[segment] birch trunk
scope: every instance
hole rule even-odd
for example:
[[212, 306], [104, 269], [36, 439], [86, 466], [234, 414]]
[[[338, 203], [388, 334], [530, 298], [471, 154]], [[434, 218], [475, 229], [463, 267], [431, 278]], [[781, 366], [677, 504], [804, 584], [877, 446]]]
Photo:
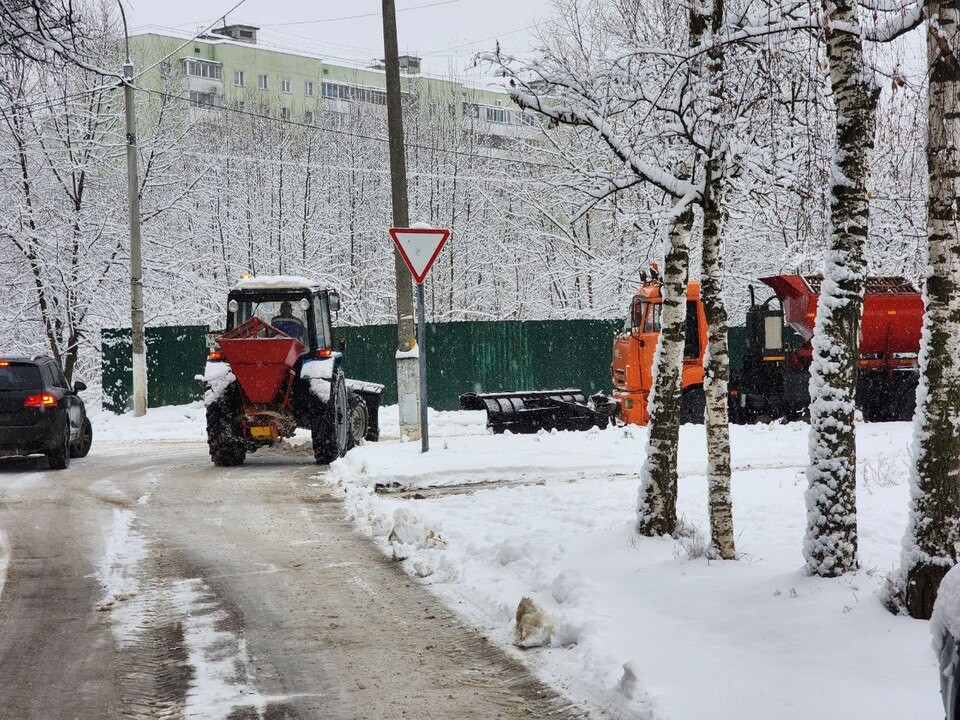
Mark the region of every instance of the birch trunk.
[[914, 427], [914, 465], [911, 475], [911, 507], [899, 574], [893, 578], [895, 586], [894, 607], [905, 608], [913, 618], [930, 618], [940, 581], [957, 560], [957, 544], [960, 540], [960, 486], [958, 482], [958, 464], [960, 457], [960, 268], [960, 230], [956, 200], [960, 192], [960, 65], [956, 53], [960, 47], [960, 0], [929, 3], [928, 57], [930, 70], [928, 105], [928, 171], [929, 175], [927, 277], [924, 293], [925, 313], [920, 358], [921, 373]]
[[807, 527], [803, 551], [808, 573], [824, 576], [838, 576], [857, 567], [856, 457], [854, 419], [860, 319], [864, 295], [865, 253], [869, 211], [867, 192], [870, 158], [874, 137], [877, 92], [864, 65], [858, 18], [858, 3], [854, 0], [829, 0], [825, 5], [825, 31], [831, 83], [836, 109], [836, 139], [831, 190], [831, 235], [826, 257], [814, 332], [810, 385], [811, 406], [810, 461], [807, 472], [809, 486], [806, 493]]
[[676, 502], [677, 496], [677, 455], [679, 432], [682, 357], [685, 337], [689, 242], [693, 221], [693, 208], [688, 205], [678, 210], [671, 224], [663, 272], [661, 330], [654, 365], [654, 386], [647, 401], [650, 414], [646, 455], [641, 471], [641, 484], [638, 496], [638, 533], [649, 536], [673, 534], [677, 524]]
[[[726, 220], [722, 176], [724, 168], [720, 115], [723, 98], [723, 45], [712, 42], [707, 54], [706, 73], [711, 130], [710, 155], [705, 165], [705, 194], [703, 202], [702, 274], [701, 295], [708, 327], [708, 351], [704, 386], [706, 405], [705, 415], [708, 462], [707, 473], [711, 541], [710, 554], [721, 559], [736, 559], [732, 509], [730, 444], [728, 410], [729, 362], [728, 335], [728, 319], [722, 293], [723, 259], [723, 232]], [[724, 0], [714, 0], [709, 25], [714, 37], [722, 27], [724, 12]]]
[[728, 413], [729, 360], [727, 315], [722, 294], [723, 253], [722, 232], [725, 218], [719, 184], [709, 179], [708, 194], [703, 206], [703, 275], [701, 285], [701, 296], [708, 325], [708, 361], [705, 368], [706, 430], [708, 461], [707, 471], [712, 554], [723, 559], [736, 559], [732, 510], [730, 443]]

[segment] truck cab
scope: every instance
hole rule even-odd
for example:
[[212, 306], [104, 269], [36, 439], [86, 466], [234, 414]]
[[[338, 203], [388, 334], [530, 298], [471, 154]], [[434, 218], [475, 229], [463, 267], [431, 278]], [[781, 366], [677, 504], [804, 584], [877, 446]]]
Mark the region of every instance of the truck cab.
[[[661, 283], [655, 273], [649, 279], [645, 279], [633, 297], [623, 331], [614, 338], [611, 369], [614, 398], [619, 402], [621, 419], [627, 423], [645, 425], [649, 420], [647, 401], [653, 385], [654, 358], [660, 334], [663, 297]], [[687, 287], [686, 337], [683, 357], [682, 380], [681, 422], [703, 422], [704, 397], [703, 392], [703, 360], [707, 343], [707, 324], [700, 296], [700, 282], [690, 281]]]

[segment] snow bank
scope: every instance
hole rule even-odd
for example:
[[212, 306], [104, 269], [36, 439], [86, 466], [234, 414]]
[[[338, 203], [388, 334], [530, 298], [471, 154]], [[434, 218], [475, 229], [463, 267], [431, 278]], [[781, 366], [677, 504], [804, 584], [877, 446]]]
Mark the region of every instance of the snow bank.
[[[332, 465], [329, 479], [343, 495], [347, 515], [417, 578], [509, 652], [514, 653], [546, 679], [557, 684], [581, 706], [601, 709], [612, 717], [733, 720], [942, 717], [937, 687], [937, 661], [929, 649], [928, 623], [888, 614], [878, 599], [886, 571], [897, 563], [908, 504], [909, 423], [888, 423], [858, 427], [861, 571], [834, 580], [804, 575], [802, 548], [806, 519], [804, 497], [808, 426], [803, 424], [732, 427], [734, 511], [740, 561], [715, 562], [698, 555], [693, 539], [639, 538], [634, 534], [634, 504], [645, 437], [641, 428], [525, 436], [451, 433], [441, 413], [430, 431], [436, 438], [429, 453], [420, 454], [418, 443], [381, 442], [360, 447]], [[708, 533], [705, 441], [703, 427], [686, 426], [681, 429], [678, 509], [687, 526]], [[518, 603], [527, 596], [554, 626], [544, 648], [516, 651]], [[399, 516], [407, 528], [429, 529], [444, 540], [442, 548], [412, 543], [397, 557], [390, 537]]]
[[202, 400], [186, 405], [148, 408], [146, 415], [136, 418], [131, 411], [118, 416], [108, 411], [91, 412], [90, 417], [94, 432], [93, 448], [91, 452], [95, 453], [99, 442], [110, 441], [166, 440], [206, 441], [206, 430], [205, 407]]

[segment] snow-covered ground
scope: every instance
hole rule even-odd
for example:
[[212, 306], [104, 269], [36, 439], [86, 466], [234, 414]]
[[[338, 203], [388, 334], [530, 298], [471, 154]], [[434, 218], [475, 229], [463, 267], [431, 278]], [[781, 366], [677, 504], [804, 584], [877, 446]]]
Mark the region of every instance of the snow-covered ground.
[[[690, 535], [680, 540], [639, 538], [632, 532], [644, 430], [639, 428], [523, 436], [486, 434], [482, 412], [431, 413], [431, 451], [421, 455], [419, 443], [399, 443], [396, 407], [381, 410], [382, 442], [363, 445], [332, 466], [328, 479], [343, 495], [347, 514], [412, 574], [490, 636], [585, 707], [603, 708], [611, 717], [732, 720], [844, 718], [942, 718], [937, 672], [928, 623], [890, 615], [877, 600], [886, 573], [897, 565], [906, 519], [910, 427], [904, 423], [862, 425], [858, 428], [860, 572], [827, 581], [803, 575], [801, 549], [805, 525], [804, 490], [808, 427], [803, 424], [733, 427], [734, 507], [739, 561], [709, 561], [701, 555], [708, 530], [703, 427], [684, 426], [681, 435], [679, 509]], [[146, 419], [95, 414], [96, 440], [204, 439], [203, 408], [199, 404], [151, 410]], [[550, 646], [520, 651], [512, 646], [517, 604], [528, 595], [552, 617], [554, 629]]]

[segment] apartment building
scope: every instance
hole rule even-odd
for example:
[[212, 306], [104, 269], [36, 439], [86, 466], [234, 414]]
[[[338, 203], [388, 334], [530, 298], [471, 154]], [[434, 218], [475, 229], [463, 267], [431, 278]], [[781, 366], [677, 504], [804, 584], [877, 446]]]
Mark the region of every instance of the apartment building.
[[[259, 27], [235, 24], [221, 27], [192, 40], [163, 32], [144, 32], [130, 37], [131, 53], [142, 68], [163, 60], [140, 81], [147, 87], [160, 85], [163, 75], [175, 72], [182, 76], [184, 96], [198, 112], [223, 105], [253, 112], [266, 112], [286, 120], [312, 124], [322, 112], [348, 113], [357, 102], [374, 111], [386, 111], [385, 75], [382, 62], [368, 67], [354, 67], [328, 62], [320, 57], [271, 48], [257, 44]], [[401, 92], [430, 111], [447, 113], [478, 134], [494, 139], [531, 138], [537, 137], [539, 120], [536, 115], [520, 111], [504, 93], [470, 87], [457, 82], [421, 75], [420, 59], [414, 56], [401, 56]]]

